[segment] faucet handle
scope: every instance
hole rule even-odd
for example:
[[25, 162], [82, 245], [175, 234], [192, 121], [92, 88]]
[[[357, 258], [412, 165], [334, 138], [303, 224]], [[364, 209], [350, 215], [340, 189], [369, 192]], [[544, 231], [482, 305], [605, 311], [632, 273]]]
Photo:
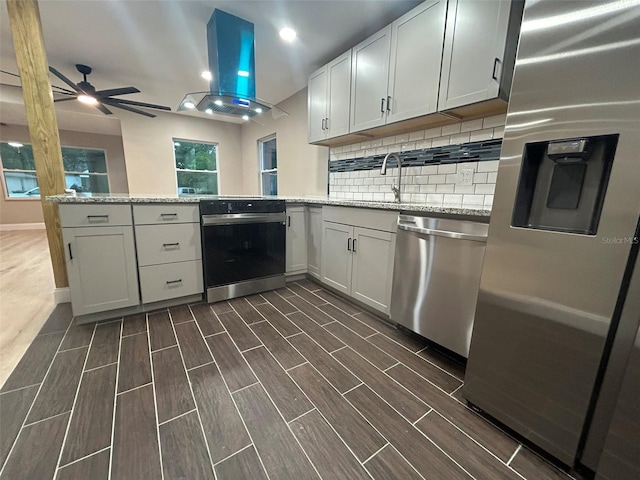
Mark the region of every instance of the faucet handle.
[[397, 185], [392, 185], [391, 189], [394, 194], [395, 200], [399, 202], [400, 202], [400, 191], [398, 187], [395, 186]]

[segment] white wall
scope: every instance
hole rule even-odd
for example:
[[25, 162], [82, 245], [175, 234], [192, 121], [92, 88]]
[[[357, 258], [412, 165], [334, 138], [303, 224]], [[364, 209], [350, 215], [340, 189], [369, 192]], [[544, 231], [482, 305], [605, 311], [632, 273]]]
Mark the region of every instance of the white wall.
[[218, 160], [219, 194], [243, 194], [242, 155], [240, 137], [241, 125], [171, 113], [157, 113], [157, 117], [153, 119], [126, 112], [118, 112], [121, 123], [129, 192], [133, 194], [149, 194], [172, 195], [177, 193], [176, 175], [173, 142], [173, 138], [218, 144]]
[[243, 193], [249, 195], [261, 194], [260, 187], [258, 153], [258, 140], [275, 133], [277, 140], [278, 178], [278, 194], [286, 196], [326, 196], [327, 192], [329, 148], [307, 144], [307, 89], [305, 88], [277, 105], [290, 115], [274, 120], [269, 112], [258, 119], [261, 124], [251, 121], [242, 125], [241, 135], [242, 165], [244, 188]]

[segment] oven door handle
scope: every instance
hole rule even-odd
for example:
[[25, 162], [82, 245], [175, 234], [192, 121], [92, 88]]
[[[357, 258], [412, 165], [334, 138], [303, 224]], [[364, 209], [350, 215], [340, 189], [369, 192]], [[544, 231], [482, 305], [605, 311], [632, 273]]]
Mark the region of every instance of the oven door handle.
[[280, 213], [248, 213], [230, 214], [208, 215], [202, 215], [202, 226], [228, 225], [240, 224], [259, 223], [271, 223], [286, 222], [286, 215], [285, 211]]

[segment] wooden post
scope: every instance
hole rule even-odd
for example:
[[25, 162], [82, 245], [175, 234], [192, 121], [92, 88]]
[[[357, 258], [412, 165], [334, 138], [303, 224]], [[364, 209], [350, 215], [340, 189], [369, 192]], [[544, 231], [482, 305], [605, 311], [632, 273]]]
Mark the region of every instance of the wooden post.
[[68, 282], [58, 207], [55, 203], [47, 202], [44, 198], [49, 195], [64, 194], [65, 180], [58, 126], [54, 108], [53, 98], [37, 0], [7, 0], [8, 15], [22, 88], [39, 187], [56, 288], [68, 287]]

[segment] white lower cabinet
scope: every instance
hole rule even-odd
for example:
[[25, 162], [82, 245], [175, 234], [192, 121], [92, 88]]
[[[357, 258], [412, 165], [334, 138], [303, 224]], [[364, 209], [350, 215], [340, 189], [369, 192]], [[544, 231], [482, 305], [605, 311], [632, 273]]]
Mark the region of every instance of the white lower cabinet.
[[293, 206], [286, 208], [287, 221], [286, 238], [286, 273], [290, 274], [305, 273], [307, 269], [307, 251], [306, 228], [306, 206]]
[[138, 286], [138, 276], [132, 225], [119, 226], [62, 228], [67, 268], [73, 314], [77, 316], [95, 313], [138, 305], [139, 301]]
[[307, 273], [319, 280], [321, 279], [322, 243], [322, 207], [308, 207], [307, 214]]
[[388, 232], [325, 221], [323, 225], [322, 252], [322, 281], [337, 290], [350, 296], [379, 311], [388, 314], [390, 305], [393, 267], [393, 258], [395, 250], [395, 234]]

